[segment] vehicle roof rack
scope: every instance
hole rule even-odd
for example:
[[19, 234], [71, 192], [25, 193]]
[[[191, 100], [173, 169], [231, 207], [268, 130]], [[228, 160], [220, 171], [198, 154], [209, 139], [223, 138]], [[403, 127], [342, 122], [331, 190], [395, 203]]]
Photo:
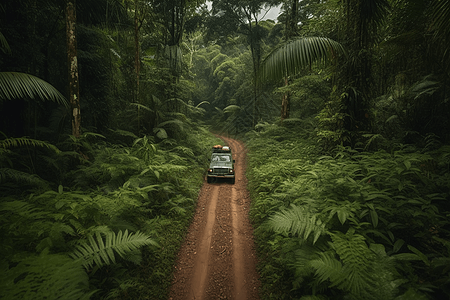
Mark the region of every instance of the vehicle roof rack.
[[216, 145], [212, 147], [213, 151], [213, 153], [231, 153], [231, 148], [228, 146]]

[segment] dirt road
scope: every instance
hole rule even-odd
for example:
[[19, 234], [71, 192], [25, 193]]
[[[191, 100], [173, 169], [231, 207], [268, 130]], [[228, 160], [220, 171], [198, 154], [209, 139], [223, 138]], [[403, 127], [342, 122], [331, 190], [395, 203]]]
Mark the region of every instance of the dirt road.
[[247, 182], [245, 177], [246, 159], [245, 149], [242, 143], [232, 139], [224, 138], [225, 144], [230, 146], [235, 160], [236, 181], [234, 185], [226, 182], [222, 182], [209, 184], [205, 182], [200, 192], [195, 216], [180, 251], [174, 273], [174, 278], [169, 299], [174, 300], [208, 299], [213, 300], [221, 299], [252, 300], [259, 299], [258, 294], [259, 282], [256, 270], [256, 255], [253, 241], [252, 228], [248, 219], [248, 213], [250, 206], [250, 198], [246, 188]]

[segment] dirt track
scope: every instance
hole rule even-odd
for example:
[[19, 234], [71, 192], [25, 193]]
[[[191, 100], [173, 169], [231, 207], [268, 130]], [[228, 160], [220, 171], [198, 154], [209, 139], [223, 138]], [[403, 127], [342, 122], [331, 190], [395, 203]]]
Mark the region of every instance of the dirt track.
[[232, 139], [224, 138], [226, 144], [230, 146], [235, 160], [236, 181], [234, 185], [226, 182], [222, 182], [209, 184], [205, 182], [200, 192], [195, 215], [180, 251], [174, 273], [174, 278], [169, 299], [174, 300], [208, 299], [213, 300], [222, 299], [251, 300], [259, 299], [258, 294], [259, 282], [256, 267], [257, 263], [252, 234], [253, 230], [248, 219], [248, 213], [250, 206], [250, 198], [246, 187], [248, 182], [245, 177], [246, 157], [245, 149], [242, 143]]

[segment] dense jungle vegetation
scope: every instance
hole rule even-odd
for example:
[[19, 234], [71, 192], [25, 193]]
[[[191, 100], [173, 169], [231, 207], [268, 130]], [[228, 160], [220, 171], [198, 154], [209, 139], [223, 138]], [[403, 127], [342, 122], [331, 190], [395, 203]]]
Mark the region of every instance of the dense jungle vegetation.
[[[442, 0], [112, 0], [2, 0], [0, 8], [0, 299], [167, 299], [174, 260], [195, 207], [198, 190], [203, 183], [212, 144], [219, 142], [212, 132], [233, 136], [245, 140], [249, 153], [249, 188], [253, 200], [251, 214], [260, 261], [261, 299], [448, 299], [450, 295], [450, 93], [450, 0]], [[277, 20], [264, 19], [266, 11], [274, 6], [280, 10]]]

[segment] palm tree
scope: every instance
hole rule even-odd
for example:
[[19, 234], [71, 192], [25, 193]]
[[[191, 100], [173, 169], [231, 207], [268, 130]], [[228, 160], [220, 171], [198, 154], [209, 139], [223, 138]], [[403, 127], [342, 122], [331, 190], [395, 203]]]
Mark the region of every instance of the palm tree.
[[[343, 46], [339, 43], [331, 39], [323, 37], [304, 37], [292, 40], [278, 47], [269, 54], [263, 61], [260, 69], [262, 80], [278, 80], [298, 73], [303, 68], [312, 64], [313, 62], [320, 61], [324, 62], [328, 60], [337, 58], [337, 57], [345, 54]], [[289, 117], [289, 113], [288, 109], [289, 103], [288, 98], [284, 98], [281, 116], [282, 120]]]

